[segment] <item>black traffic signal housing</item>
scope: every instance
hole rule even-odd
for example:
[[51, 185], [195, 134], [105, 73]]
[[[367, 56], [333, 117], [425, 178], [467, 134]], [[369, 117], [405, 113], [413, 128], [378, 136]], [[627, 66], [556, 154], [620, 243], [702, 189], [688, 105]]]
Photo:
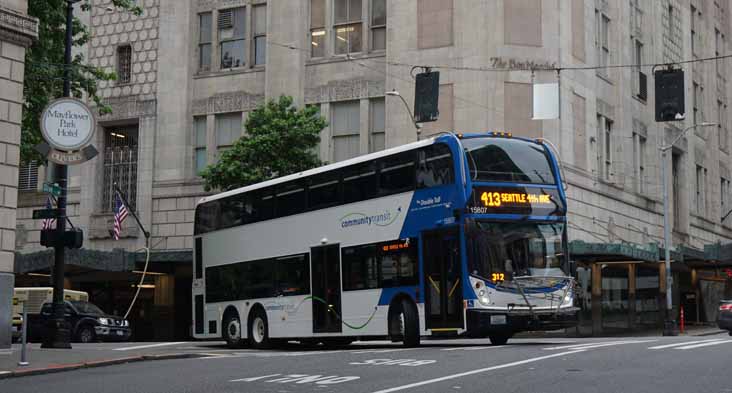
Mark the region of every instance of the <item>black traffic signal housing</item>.
[[416, 75], [414, 118], [415, 122], [419, 123], [436, 121], [439, 117], [438, 103], [439, 93], [439, 72], [424, 72]]
[[41, 231], [40, 244], [46, 247], [54, 247], [58, 245], [62, 245], [70, 249], [77, 249], [83, 247], [83, 230], [76, 228], [64, 232], [62, 237], [59, 239], [58, 233], [56, 229], [43, 230]]
[[685, 119], [684, 71], [680, 69], [668, 69], [664, 70], [658, 70], [654, 72], [655, 88], [655, 118], [656, 122], [680, 121]]

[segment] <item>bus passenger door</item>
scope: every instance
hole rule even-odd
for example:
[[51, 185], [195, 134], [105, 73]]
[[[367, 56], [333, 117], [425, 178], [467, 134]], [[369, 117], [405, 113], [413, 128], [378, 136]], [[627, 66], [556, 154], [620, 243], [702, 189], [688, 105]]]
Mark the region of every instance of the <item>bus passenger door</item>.
[[462, 275], [460, 252], [459, 233], [457, 227], [441, 230], [422, 233], [423, 255], [424, 285], [426, 324], [426, 329], [439, 330], [454, 330], [463, 328], [462, 285], [461, 279]]
[[315, 247], [311, 249], [312, 277], [312, 295], [313, 333], [328, 333], [341, 332], [342, 328], [340, 320], [341, 308], [340, 245], [327, 245], [329, 246]]

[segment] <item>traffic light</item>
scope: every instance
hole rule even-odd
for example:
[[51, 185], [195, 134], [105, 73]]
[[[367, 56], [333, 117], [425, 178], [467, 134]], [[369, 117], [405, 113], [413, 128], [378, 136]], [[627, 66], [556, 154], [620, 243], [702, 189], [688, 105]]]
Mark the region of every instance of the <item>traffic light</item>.
[[680, 69], [668, 69], [666, 70], [658, 70], [654, 72], [656, 101], [655, 102], [655, 118], [656, 122], [680, 121], [685, 119], [684, 71]]
[[419, 123], [436, 121], [439, 116], [438, 106], [439, 90], [439, 72], [428, 72], [415, 75], [416, 76], [414, 118], [415, 122]]
[[72, 249], [77, 249], [82, 247], [83, 243], [83, 230], [77, 228], [63, 232], [64, 233], [60, 240], [56, 229], [42, 230], [40, 238], [40, 245], [47, 247], [56, 247], [59, 243], [67, 248]]

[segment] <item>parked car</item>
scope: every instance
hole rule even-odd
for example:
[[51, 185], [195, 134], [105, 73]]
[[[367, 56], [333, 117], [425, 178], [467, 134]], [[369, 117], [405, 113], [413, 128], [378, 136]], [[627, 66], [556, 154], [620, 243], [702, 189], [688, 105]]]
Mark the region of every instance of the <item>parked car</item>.
[[[108, 315], [95, 305], [85, 301], [65, 301], [66, 306], [65, 315], [71, 330], [72, 339], [76, 341], [85, 343], [99, 340], [112, 341], [125, 341], [129, 339], [131, 335], [131, 329], [127, 320], [114, 316]], [[44, 303], [41, 309], [41, 323], [46, 327], [46, 321], [52, 317], [52, 303]]]
[[722, 300], [720, 302], [718, 320], [718, 325], [720, 329], [728, 330], [731, 337], [732, 335], [732, 300]]

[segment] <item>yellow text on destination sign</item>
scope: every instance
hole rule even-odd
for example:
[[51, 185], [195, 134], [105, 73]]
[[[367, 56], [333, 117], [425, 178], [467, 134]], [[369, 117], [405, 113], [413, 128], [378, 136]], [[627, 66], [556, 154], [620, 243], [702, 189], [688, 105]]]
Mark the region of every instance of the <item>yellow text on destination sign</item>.
[[486, 207], [499, 207], [505, 204], [516, 205], [520, 205], [524, 204], [531, 205], [551, 205], [552, 203], [550, 194], [537, 194], [518, 192], [483, 192], [481, 196], [481, 200]]

